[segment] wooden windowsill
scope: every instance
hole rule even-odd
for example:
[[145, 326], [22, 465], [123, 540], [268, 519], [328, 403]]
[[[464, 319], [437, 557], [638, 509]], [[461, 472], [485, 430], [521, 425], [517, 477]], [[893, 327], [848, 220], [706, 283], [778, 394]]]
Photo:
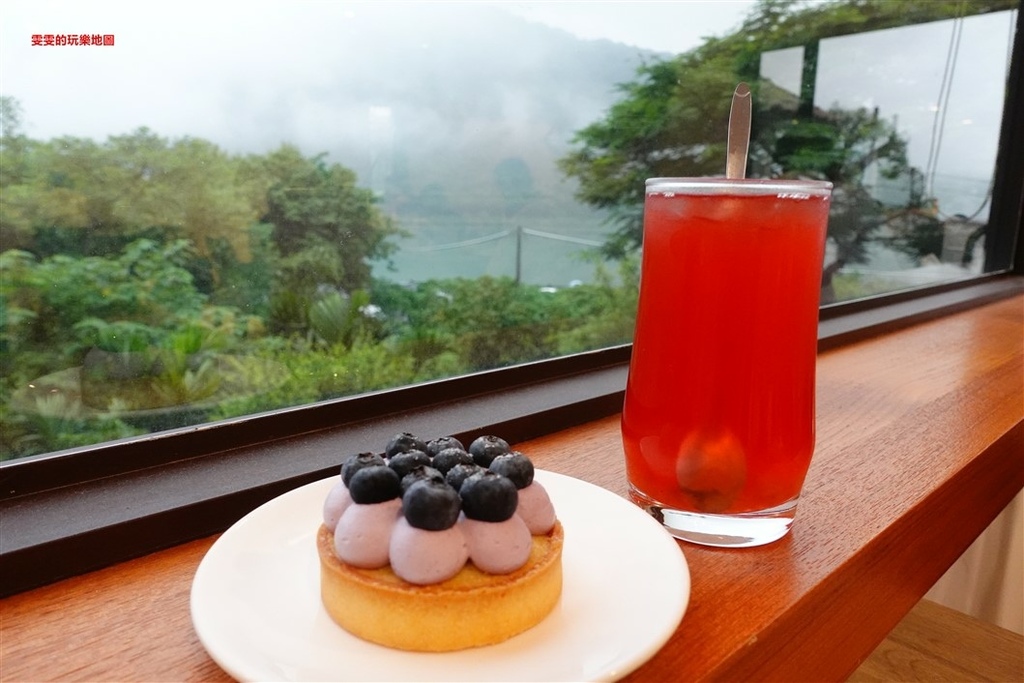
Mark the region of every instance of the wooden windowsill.
[[[849, 677], [1024, 484], [1024, 295], [1015, 297], [823, 352], [819, 357], [818, 446], [791, 535], [764, 548], [731, 551], [680, 545], [691, 570], [693, 589], [687, 613], [670, 642], [626, 680], [837, 680]], [[196, 566], [216, 538], [212, 536], [4, 599], [0, 604], [0, 658], [3, 680], [224, 680], [228, 677], [206, 654], [193, 631], [189, 613], [189, 590]], [[626, 483], [615, 415], [519, 444], [542, 468], [581, 478], [624, 496]]]

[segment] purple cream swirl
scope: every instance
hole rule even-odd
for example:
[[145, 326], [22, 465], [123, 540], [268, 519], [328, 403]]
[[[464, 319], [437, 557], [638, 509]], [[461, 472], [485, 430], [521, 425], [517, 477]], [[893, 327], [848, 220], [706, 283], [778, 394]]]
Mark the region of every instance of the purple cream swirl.
[[343, 561], [355, 567], [371, 569], [387, 566], [389, 562], [389, 548], [392, 531], [401, 513], [401, 499], [395, 498], [384, 502], [372, 504], [352, 504], [348, 506], [337, 523], [334, 539], [336, 555]]
[[413, 584], [426, 585], [442, 582], [456, 575], [465, 565], [469, 556], [469, 551], [466, 538], [461, 527], [457, 524], [447, 529], [438, 531], [428, 531], [411, 526], [404, 517], [400, 517], [392, 532], [389, 549], [391, 566], [396, 575]]

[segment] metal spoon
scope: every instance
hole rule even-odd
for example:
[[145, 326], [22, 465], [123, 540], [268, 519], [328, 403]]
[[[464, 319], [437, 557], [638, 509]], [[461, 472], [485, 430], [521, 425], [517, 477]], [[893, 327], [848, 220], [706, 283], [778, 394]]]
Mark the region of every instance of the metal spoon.
[[733, 95], [728, 125], [726, 177], [730, 179], [744, 179], [745, 173], [749, 143], [751, 120], [751, 92], [749, 86], [742, 82], [737, 85]]

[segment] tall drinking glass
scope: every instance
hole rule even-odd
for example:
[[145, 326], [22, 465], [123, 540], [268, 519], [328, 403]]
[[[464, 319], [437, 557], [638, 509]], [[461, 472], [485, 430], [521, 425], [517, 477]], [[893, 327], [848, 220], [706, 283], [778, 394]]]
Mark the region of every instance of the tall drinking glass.
[[815, 445], [815, 374], [818, 312], [831, 183], [817, 181], [656, 178], [647, 181], [638, 315], [622, 417], [622, 432], [631, 498], [661, 521], [674, 536], [703, 545], [742, 547], [761, 545], [779, 539], [789, 531]]

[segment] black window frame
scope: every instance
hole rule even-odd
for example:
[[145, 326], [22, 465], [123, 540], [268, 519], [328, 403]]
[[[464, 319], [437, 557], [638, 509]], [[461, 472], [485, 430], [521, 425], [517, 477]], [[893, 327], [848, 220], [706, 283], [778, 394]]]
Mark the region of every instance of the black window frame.
[[[466, 439], [482, 433], [499, 433], [514, 443], [620, 412], [631, 346], [622, 346], [421, 384], [0, 463], [0, 596], [5, 596], [222, 531], [255, 507], [293, 488], [334, 474], [347, 454], [380, 448], [382, 438], [409, 429], [425, 435], [451, 434]], [[987, 240], [986, 269], [995, 272], [975, 278], [823, 306], [820, 313], [819, 350], [826, 350], [933, 318], [1024, 292], [1024, 84], [1021, 13], [1019, 8], [1001, 130]]]

